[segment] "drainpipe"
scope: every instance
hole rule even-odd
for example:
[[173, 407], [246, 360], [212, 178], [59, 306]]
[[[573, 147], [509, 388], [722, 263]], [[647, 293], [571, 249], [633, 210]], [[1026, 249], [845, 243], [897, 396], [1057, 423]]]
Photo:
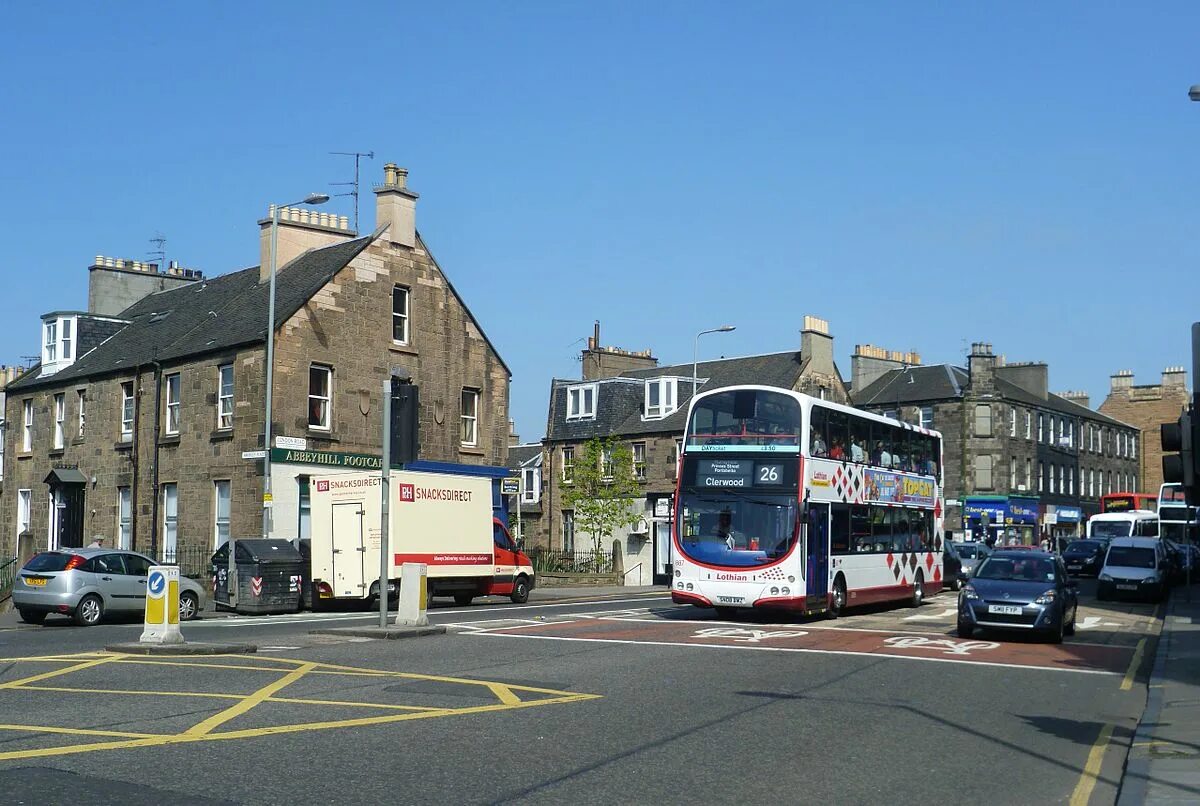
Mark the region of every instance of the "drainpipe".
[[159, 516], [159, 438], [161, 422], [162, 364], [155, 359], [151, 363], [154, 368], [155, 401], [154, 405], [152, 455], [151, 468], [152, 500], [151, 549], [151, 556], [155, 561], [159, 561], [158, 546]]
[[134, 550], [138, 549], [137, 540], [138, 515], [139, 461], [140, 438], [139, 440], [141, 385], [141, 373], [143, 365], [139, 364], [135, 366], [135, 376], [133, 382], [133, 430], [131, 452], [132, 471], [131, 494], [131, 535], [130, 548]]

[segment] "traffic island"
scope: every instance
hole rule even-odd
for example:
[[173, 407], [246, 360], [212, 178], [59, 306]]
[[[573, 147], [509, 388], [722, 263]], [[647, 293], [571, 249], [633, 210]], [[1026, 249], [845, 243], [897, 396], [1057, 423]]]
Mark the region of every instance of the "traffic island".
[[104, 650], [116, 653], [146, 655], [199, 655], [251, 654], [257, 652], [257, 646], [252, 644], [238, 643], [209, 643], [203, 642], [163, 643], [149, 643], [137, 641], [107, 645]]
[[384, 627], [341, 627], [310, 630], [310, 634], [392, 640], [445, 634], [447, 631], [444, 625], [391, 625]]

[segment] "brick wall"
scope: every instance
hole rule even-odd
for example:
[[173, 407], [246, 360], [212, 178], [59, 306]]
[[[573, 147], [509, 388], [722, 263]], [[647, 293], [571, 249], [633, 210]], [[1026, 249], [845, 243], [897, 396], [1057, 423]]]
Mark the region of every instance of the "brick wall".
[[1099, 408], [1100, 412], [1139, 429], [1138, 473], [1142, 492], [1157, 493], [1163, 481], [1161, 464], [1162, 452], [1160, 434], [1160, 424], [1176, 421], [1182, 408], [1190, 403], [1190, 396], [1183, 386], [1136, 386], [1112, 390]]

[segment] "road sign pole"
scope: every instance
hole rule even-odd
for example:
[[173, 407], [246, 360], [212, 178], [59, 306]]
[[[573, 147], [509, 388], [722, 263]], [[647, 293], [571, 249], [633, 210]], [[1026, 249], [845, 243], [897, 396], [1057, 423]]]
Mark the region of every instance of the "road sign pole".
[[381, 503], [380, 546], [379, 607], [379, 628], [387, 628], [388, 589], [387, 589], [389, 565], [388, 561], [390, 514], [390, 486], [392, 382], [390, 377], [383, 381], [383, 424]]

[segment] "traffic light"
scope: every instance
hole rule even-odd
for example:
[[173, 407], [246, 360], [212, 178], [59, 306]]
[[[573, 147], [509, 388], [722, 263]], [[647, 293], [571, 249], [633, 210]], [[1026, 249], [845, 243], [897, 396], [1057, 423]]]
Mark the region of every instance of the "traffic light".
[[1195, 449], [1200, 441], [1197, 437], [1195, 412], [1189, 410], [1182, 413], [1176, 423], [1165, 423], [1161, 425], [1161, 437], [1163, 453], [1162, 462], [1164, 482], [1182, 484], [1189, 506], [1200, 505], [1200, 490], [1197, 486], [1198, 475], [1196, 462], [1200, 456]]

